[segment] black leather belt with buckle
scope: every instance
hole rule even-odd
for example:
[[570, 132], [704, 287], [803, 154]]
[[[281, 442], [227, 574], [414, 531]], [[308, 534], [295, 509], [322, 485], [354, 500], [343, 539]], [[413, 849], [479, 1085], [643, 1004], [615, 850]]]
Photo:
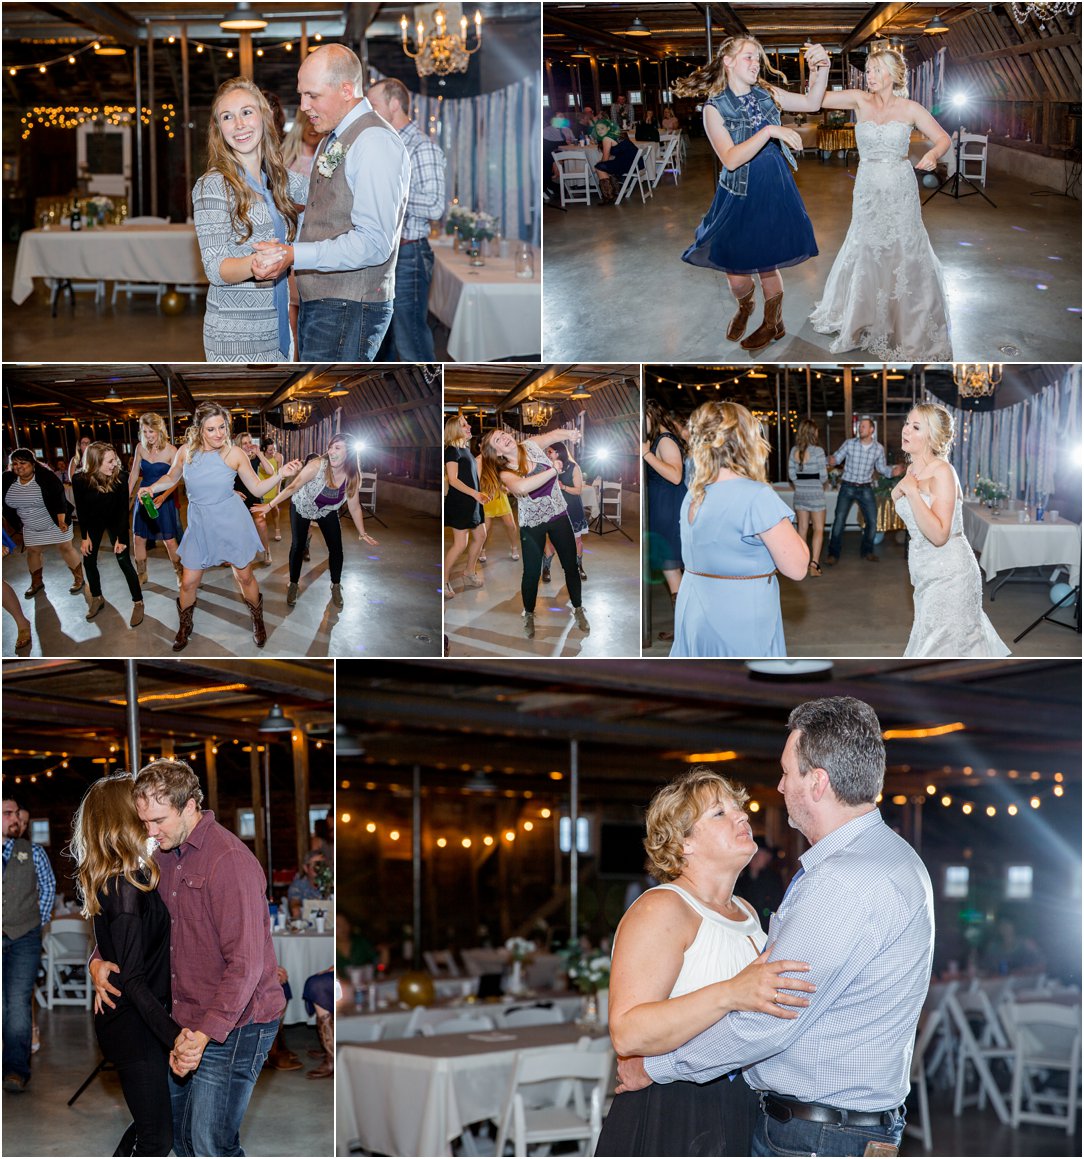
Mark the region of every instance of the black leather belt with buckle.
[[844, 1126], [892, 1126], [902, 1109], [896, 1108], [880, 1112], [867, 1112], [846, 1110], [816, 1103], [806, 1103], [784, 1098], [773, 1094], [765, 1093], [760, 1097], [764, 1112], [779, 1122], [786, 1122], [793, 1118], [809, 1121]]

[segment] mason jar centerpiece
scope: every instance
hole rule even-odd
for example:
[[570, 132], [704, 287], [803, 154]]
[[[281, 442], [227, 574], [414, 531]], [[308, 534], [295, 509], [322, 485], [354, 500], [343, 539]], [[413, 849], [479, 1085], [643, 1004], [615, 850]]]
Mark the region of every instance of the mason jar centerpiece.
[[1008, 490], [1000, 483], [991, 479], [979, 476], [976, 480], [975, 491], [976, 496], [995, 514], [999, 511], [1001, 505], [1008, 497]]
[[494, 238], [497, 228], [497, 221], [493, 216], [481, 211], [468, 211], [459, 206], [452, 205], [446, 218], [446, 229], [450, 232], [454, 231], [468, 257], [470, 266], [485, 266], [485, 258], [482, 246], [483, 242]]

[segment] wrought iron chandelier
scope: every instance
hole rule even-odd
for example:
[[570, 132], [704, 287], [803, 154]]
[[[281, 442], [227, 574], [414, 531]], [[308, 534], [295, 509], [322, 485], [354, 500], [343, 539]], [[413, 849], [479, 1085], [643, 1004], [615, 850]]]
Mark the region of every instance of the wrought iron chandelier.
[[302, 426], [306, 424], [313, 409], [312, 404], [299, 401], [288, 401], [283, 406], [283, 419], [286, 424], [296, 426]]
[[1029, 17], [1033, 17], [1039, 21], [1040, 29], [1045, 31], [1046, 21], [1057, 15], [1070, 14], [1077, 5], [1073, 2], [1066, 2], [1066, 0], [1038, 0], [1038, 2], [1025, 2], [1021, 3], [1013, 2], [1011, 6], [1014, 19], [1019, 25], [1025, 23]]
[[[447, 14], [444, 7], [437, 7], [432, 15], [433, 27], [427, 31], [424, 19], [418, 19], [415, 26], [415, 49], [410, 48], [408, 33], [408, 20], [405, 14], [400, 19], [403, 52], [414, 61], [419, 76], [440, 75], [466, 71], [471, 56], [480, 49], [482, 36], [481, 30], [482, 18], [480, 11], [474, 13], [475, 45], [468, 48], [468, 19], [462, 14], [458, 18], [459, 34], [449, 31]], [[461, 5], [449, 5], [456, 11]]]
[[523, 420], [525, 424], [534, 427], [542, 427], [549, 422], [554, 412], [554, 406], [545, 402], [529, 401], [523, 404], [521, 410]]
[[953, 365], [953, 379], [962, 398], [975, 398], [993, 395], [1002, 378], [1002, 365], [990, 363], [958, 363]]

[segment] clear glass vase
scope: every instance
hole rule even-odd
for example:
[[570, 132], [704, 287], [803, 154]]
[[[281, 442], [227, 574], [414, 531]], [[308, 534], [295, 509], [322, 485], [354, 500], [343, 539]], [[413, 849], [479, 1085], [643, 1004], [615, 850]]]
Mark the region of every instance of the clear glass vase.
[[480, 267], [485, 265], [485, 258], [483, 251], [482, 240], [478, 238], [472, 238], [467, 240], [466, 245], [466, 249], [469, 265], [473, 267]]
[[596, 1027], [600, 1026], [599, 1002], [597, 992], [592, 991], [585, 994], [583, 1000], [583, 1009], [577, 1024], [584, 1027]]

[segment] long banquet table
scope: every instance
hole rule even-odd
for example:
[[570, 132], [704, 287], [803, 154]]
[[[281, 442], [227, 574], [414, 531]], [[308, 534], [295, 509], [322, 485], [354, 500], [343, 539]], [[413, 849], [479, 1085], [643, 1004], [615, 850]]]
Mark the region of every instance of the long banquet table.
[[[1017, 511], [1004, 511], [996, 515], [983, 505], [975, 502], [963, 502], [964, 534], [979, 557], [980, 568], [989, 582], [1001, 573], [1020, 568], [1064, 565], [1068, 568], [1070, 586], [1079, 583], [1081, 548], [1081, 526], [1064, 520], [1020, 523]], [[1007, 575], [993, 590], [1008, 580]]]
[[488, 257], [483, 267], [471, 267], [464, 252], [455, 252], [447, 239], [432, 241], [435, 260], [429, 298], [429, 309], [449, 329], [448, 354], [456, 362], [485, 362], [518, 355], [540, 354], [541, 350], [541, 254], [535, 249], [535, 276], [531, 279], [516, 277], [514, 257]]
[[33, 292], [35, 277], [81, 281], [118, 281], [175, 284], [206, 284], [205, 276], [194, 226], [189, 223], [130, 226], [109, 226], [73, 232], [65, 228], [29, 230], [20, 236], [10, 297], [17, 304], [24, 302]]
[[505, 1101], [517, 1052], [574, 1045], [585, 1031], [572, 1024], [535, 1026], [483, 1034], [452, 1034], [382, 1043], [338, 1046], [335, 1072], [337, 1153], [344, 1155], [355, 1140], [367, 1151], [393, 1156], [435, 1156], [452, 1154], [451, 1143], [472, 1123], [499, 1115]]
[[302, 997], [303, 987], [307, 978], [330, 968], [335, 964], [334, 934], [328, 933], [321, 934], [311, 931], [300, 933], [275, 932], [271, 935], [278, 963], [287, 970], [292, 995], [283, 1018], [284, 1024], [312, 1021], [307, 1015]]

